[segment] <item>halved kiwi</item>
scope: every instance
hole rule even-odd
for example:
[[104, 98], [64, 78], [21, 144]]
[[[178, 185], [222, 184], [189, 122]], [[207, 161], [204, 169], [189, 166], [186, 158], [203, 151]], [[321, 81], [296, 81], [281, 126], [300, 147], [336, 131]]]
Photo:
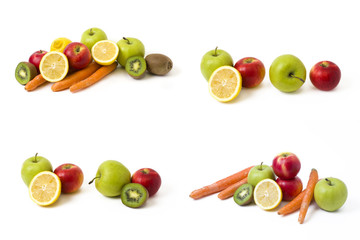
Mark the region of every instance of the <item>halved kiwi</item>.
[[132, 208], [136, 208], [140, 207], [145, 204], [147, 200], [149, 195], [147, 190], [143, 185], [136, 183], [129, 183], [124, 186], [123, 187], [121, 191], [121, 199], [123, 204], [127, 206]]
[[29, 62], [20, 62], [17, 66], [15, 72], [15, 77], [18, 82], [23, 85], [27, 84], [30, 80], [31, 80], [38, 74], [35, 65]]
[[252, 202], [253, 200], [253, 187], [251, 184], [247, 183], [243, 184], [242, 184], [236, 191], [233, 196], [234, 201], [239, 205], [241, 206], [246, 205]]
[[146, 63], [145, 59], [141, 56], [133, 56], [128, 59], [126, 63], [125, 68], [128, 74], [135, 79], [141, 79], [146, 71], [147, 67], [146, 68]]

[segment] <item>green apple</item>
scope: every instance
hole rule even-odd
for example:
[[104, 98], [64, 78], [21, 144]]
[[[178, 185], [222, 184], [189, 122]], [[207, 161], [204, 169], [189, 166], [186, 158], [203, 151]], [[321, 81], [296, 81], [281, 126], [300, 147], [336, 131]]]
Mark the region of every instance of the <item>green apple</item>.
[[145, 55], [145, 48], [142, 42], [138, 39], [129, 37], [127, 38], [123, 37], [123, 39], [119, 40], [117, 44], [119, 48], [119, 54], [117, 60], [120, 65], [124, 67], [125, 67], [127, 59], [133, 56], [139, 56], [144, 57]]
[[91, 29], [87, 29], [82, 35], [81, 40], [80, 42], [86, 45], [89, 48], [90, 52], [92, 48], [95, 43], [102, 40], [107, 40], [107, 36], [104, 31], [98, 28], [89, 28]]
[[95, 186], [98, 191], [105, 196], [110, 197], [115, 197], [121, 195], [121, 190], [123, 186], [131, 181], [131, 175], [128, 169], [121, 163], [117, 161], [113, 160], [107, 160], [102, 163], [98, 168], [96, 176], [88, 183], [91, 184], [95, 179]]
[[347, 188], [344, 182], [339, 179], [330, 177], [328, 178], [322, 179], [318, 181], [315, 187], [314, 194], [314, 198], [317, 204], [320, 208], [325, 210], [328, 211], [335, 211], [343, 206], [343, 205], [346, 201], [348, 192], [347, 193]]
[[38, 156], [38, 153], [36, 153], [35, 156], [29, 158], [24, 161], [21, 170], [21, 176], [24, 182], [28, 187], [30, 183], [34, 176], [43, 171], [51, 171], [52, 173], [52, 166], [49, 160], [41, 156]]
[[214, 50], [211, 50], [204, 54], [202, 58], [200, 66], [202, 75], [203, 75], [206, 80], [208, 81], [212, 73], [218, 68], [222, 66], [233, 66], [233, 60], [230, 54], [227, 52], [216, 47]]
[[255, 166], [252, 168], [250, 170], [248, 174], [248, 183], [254, 186], [255, 187], [261, 180], [266, 179], [271, 179], [275, 180], [275, 175], [271, 166], [265, 165], [262, 163], [259, 165]]
[[278, 57], [273, 61], [270, 67], [269, 72], [269, 77], [272, 84], [279, 90], [283, 92], [293, 92], [299, 89], [304, 83], [306, 79], [306, 69], [304, 65], [299, 58], [293, 55], [289, 54], [285, 54]]

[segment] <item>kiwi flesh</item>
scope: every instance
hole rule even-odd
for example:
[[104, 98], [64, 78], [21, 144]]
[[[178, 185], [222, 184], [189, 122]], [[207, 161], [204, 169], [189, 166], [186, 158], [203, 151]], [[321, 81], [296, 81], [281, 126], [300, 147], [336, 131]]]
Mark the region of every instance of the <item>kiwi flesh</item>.
[[133, 56], [128, 59], [126, 63], [125, 68], [128, 74], [135, 79], [141, 79], [144, 75], [146, 71], [146, 63], [145, 59], [141, 56]]
[[251, 184], [247, 183], [243, 184], [236, 190], [236, 191], [233, 196], [234, 201], [239, 205], [242, 206], [246, 205], [252, 202], [253, 200], [253, 187]]
[[150, 54], [145, 57], [148, 72], [152, 74], [161, 76], [167, 74], [171, 70], [173, 66], [173, 62], [172, 61], [168, 56], [161, 54], [155, 53], [157, 54]]
[[134, 208], [138, 208], [144, 205], [147, 200], [149, 195], [147, 190], [143, 185], [136, 183], [129, 183], [124, 186], [123, 187], [121, 191], [121, 199], [123, 204], [129, 207]]
[[38, 73], [36, 68], [35, 65], [29, 62], [20, 62], [17, 66], [15, 72], [15, 77], [18, 82], [23, 85], [24, 85], [34, 78]]

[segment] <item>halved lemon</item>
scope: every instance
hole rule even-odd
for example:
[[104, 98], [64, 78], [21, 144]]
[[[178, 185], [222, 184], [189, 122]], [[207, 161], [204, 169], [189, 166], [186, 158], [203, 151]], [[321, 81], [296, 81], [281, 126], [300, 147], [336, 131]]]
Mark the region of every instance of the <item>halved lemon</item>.
[[53, 51], [45, 54], [42, 58], [39, 67], [40, 72], [44, 78], [45, 79], [50, 82], [56, 82], [61, 80], [65, 78], [67, 74], [69, 69], [69, 65], [67, 57], [62, 53], [57, 51]]
[[223, 66], [216, 69], [212, 74], [209, 79], [208, 85], [211, 96], [221, 102], [229, 102], [237, 97], [242, 87], [242, 78], [240, 72], [232, 66]]
[[63, 52], [66, 46], [70, 43], [71, 43], [71, 40], [67, 39], [68, 38], [60, 37], [62, 38], [58, 38], [53, 41], [50, 47], [50, 51], [54, 51]]
[[95, 62], [96, 62], [101, 65], [110, 65], [115, 62], [118, 56], [119, 52], [119, 48], [116, 43], [110, 40], [102, 40], [95, 43], [91, 50], [92, 56]]
[[265, 210], [270, 210], [276, 208], [280, 203], [282, 199], [282, 192], [280, 187], [274, 180], [270, 179], [264, 179], [257, 184], [254, 191], [254, 200], [257, 205], [261, 208]]
[[48, 171], [43, 171], [34, 176], [29, 186], [29, 188], [30, 198], [36, 203], [41, 206], [47, 206], [56, 202], [60, 195], [61, 191], [61, 183], [60, 179], [55, 173]]

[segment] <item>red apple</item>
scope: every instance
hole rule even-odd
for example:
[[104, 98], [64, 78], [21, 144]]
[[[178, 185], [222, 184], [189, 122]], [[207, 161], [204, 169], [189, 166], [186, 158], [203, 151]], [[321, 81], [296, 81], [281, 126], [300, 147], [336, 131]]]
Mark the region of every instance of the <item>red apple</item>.
[[69, 163], [67, 163], [61, 165], [54, 170], [54, 173], [60, 178], [62, 186], [62, 192], [65, 193], [71, 193], [76, 191], [81, 187], [84, 178], [82, 170], [77, 166], [73, 164]]
[[281, 179], [282, 178], [277, 178], [276, 182], [277, 182], [281, 189], [283, 194], [283, 198], [281, 198], [285, 201], [290, 201], [294, 199], [298, 194], [302, 192], [303, 186], [301, 179], [299, 177], [295, 177], [295, 178], [287, 180]]
[[68, 59], [70, 67], [77, 70], [85, 68], [91, 61], [92, 57], [90, 51], [85, 44], [78, 42], [72, 42], [65, 47], [64, 52], [64, 53]]
[[310, 79], [313, 85], [317, 88], [324, 91], [329, 91], [333, 89], [339, 84], [341, 76], [341, 72], [339, 67], [334, 63], [330, 61], [323, 61], [319, 62], [313, 66], [310, 72]]
[[29, 58], [29, 62], [33, 64], [37, 69], [39, 73], [39, 68], [40, 62], [42, 58], [47, 52], [48, 51], [41, 50], [34, 52]]
[[263, 63], [259, 60], [253, 57], [245, 57], [236, 62], [235, 66], [234, 67], [240, 72], [242, 79], [242, 86], [248, 88], [252, 88], [258, 86], [263, 80], [265, 76], [265, 68]]
[[161, 185], [161, 179], [159, 174], [154, 170], [150, 168], [143, 168], [138, 170], [133, 174], [132, 179], [131, 178], [132, 183], [138, 183], [142, 185], [147, 189], [149, 193], [149, 197], [150, 197], [156, 193], [159, 189]]
[[295, 154], [289, 152], [285, 152], [276, 156], [273, 160], [272, 165], [274, 172], [279, 178], [284, 179], [291, 179], [295, 177], [298, 173], [300, 171], [301, 165], [301, 164], [298, 158]]

